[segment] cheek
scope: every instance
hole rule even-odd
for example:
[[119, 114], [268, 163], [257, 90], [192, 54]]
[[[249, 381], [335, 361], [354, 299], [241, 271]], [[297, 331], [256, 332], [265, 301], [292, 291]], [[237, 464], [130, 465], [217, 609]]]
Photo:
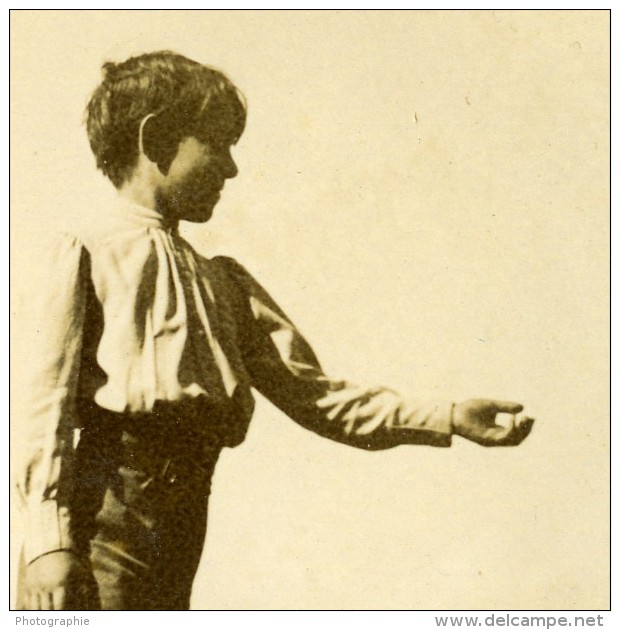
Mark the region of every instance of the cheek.
[[180, 182], [177, 188], [176, 193], [179, 202], [187, 204], [191, 206], [211, 206], [216, 200], [212, 184], [208, 177], [202, 170], [193, 170]]
[[171, 165], [170, 173], [173, 178], [180, 180], [186, 177], [199, 167], [204, 160], [204, 150], [191, 138], [186, 138], [179, 146], [177, 154]]
[[203, 169], [195, 166], [192, 168], [187, 170], [178, 176], [176, 180], [177, 184], [176, 186], [177, 190], [192, 193], [198, 189], [204, 184]]
[[181, 183], [190, 179], [195, 178], [195, 174], [199, 171], [199, 165], [197, 160], [181, 160], [173, 163], [170, 173], [171, 178], [175, 181]]

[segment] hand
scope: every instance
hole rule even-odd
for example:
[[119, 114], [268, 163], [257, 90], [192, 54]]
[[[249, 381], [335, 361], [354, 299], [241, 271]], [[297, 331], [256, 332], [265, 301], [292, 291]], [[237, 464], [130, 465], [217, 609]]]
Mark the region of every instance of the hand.
[[94, 582], [94, 578], [81, 559], [73, 553], [68, 551], [56, 551], [39, 557], [25, 568], [23, 600], [21, 604], [24, 610], [74, 610], [87, 609], [85, 596]]
[[[535, 419], [524, 416], [517, 419], [515, 415], [523, 411], [523, 406], [518, 403], [485, 399], [473, 399], [455, 405], [453, 412], [453, 429], [454, 433], [484, 446], [517, 446], [529, 435]], [[496, 415], [499, 413], [511, 414], [511, 418], [505, 427], [496, 423]]]

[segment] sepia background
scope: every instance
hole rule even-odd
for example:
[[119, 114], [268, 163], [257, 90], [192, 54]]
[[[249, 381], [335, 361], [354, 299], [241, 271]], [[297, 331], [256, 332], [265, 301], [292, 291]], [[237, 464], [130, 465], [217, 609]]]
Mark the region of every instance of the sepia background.
[[[520, 448], [488, 450], [455, 438], [452, 448], [404, 447], [381, 453], [357, 451], [313, 436], [261, 399], [245, 444], [225, 452], [216, 472], [206, 547], [193, 598], [194, 608], [588, 609], [609, 607], [609, 382], [608, 378], [609, 98], [609, 12], [412, 11], [408, 12], [14, 11], [11, 18], [12, 227], [13, 407], [28, 393], [20, 388], [20, 371], [28, 369], [22, 326], [35, 299], [38, 256], [54, 228], [96, 218], [113, 200], [112, 188], [95, 170], [82, 122], [85, 103], [99, 81], [101, 63], [156, 49], [171, 49], [225, 71], [248, 97], [248, 127], [234, 153], [241, 174], [229, 183], [209, 225], [186, 227], [183, 234], [204, 254], [232, 254], [264, 284], [313, 345], [328, 373], [355, 381], [390, 385], [409, 396], [490, 397], [521, 401], [538, 420], [530, 437]], [[12, 549], [19, 549], [19, 515], [14, 511]], [[20, 430], [17, 411], [11, 429]]]

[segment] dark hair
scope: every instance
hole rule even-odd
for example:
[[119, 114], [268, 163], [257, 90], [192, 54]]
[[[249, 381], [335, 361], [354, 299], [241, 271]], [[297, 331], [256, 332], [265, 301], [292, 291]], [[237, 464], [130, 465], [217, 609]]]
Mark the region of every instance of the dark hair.
[[154, 124], [145, 125], [149, 130], [149, 143], [156, 143], [157, 162], [162, 170], [167, 169], [177, 152], [179, 143], [184, 137], [195, 136], [204, 142], [235, 143], [245, 128], [246, 108], [243, 96], [223, 73], [170, 51], [160, 51], [133, 57], [119, 64], [108, 62], [103, 65], [103, 81], [93, 93], [86, 110], [86, 125], [91, 148], [96, 158], [97, 167], [118, 187], [130, 177], [137, 161], [139, 148], [138, 142], [140, 123], [148, 114], [154, 114]]

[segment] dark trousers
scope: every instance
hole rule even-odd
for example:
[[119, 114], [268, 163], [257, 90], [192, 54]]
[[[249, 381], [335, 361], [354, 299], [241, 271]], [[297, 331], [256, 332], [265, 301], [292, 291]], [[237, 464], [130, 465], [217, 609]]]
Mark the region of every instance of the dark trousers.
[[183, 610], [189, 608], [192, 584], [201, 557], [206, 531], [208, 501], [213, 473], [221, 448], [208, 445], [204, 435], [195, 429], [199, 424], [185, 413], [181, 417], [166, 413], [129, 417], [98, 410], [82, 430], [76, 453], [75, 487], [71, 509], [72, 528], [78, 551], [91, 562], [95, 588], [86, 589], [80, 609], [121, 610]]

